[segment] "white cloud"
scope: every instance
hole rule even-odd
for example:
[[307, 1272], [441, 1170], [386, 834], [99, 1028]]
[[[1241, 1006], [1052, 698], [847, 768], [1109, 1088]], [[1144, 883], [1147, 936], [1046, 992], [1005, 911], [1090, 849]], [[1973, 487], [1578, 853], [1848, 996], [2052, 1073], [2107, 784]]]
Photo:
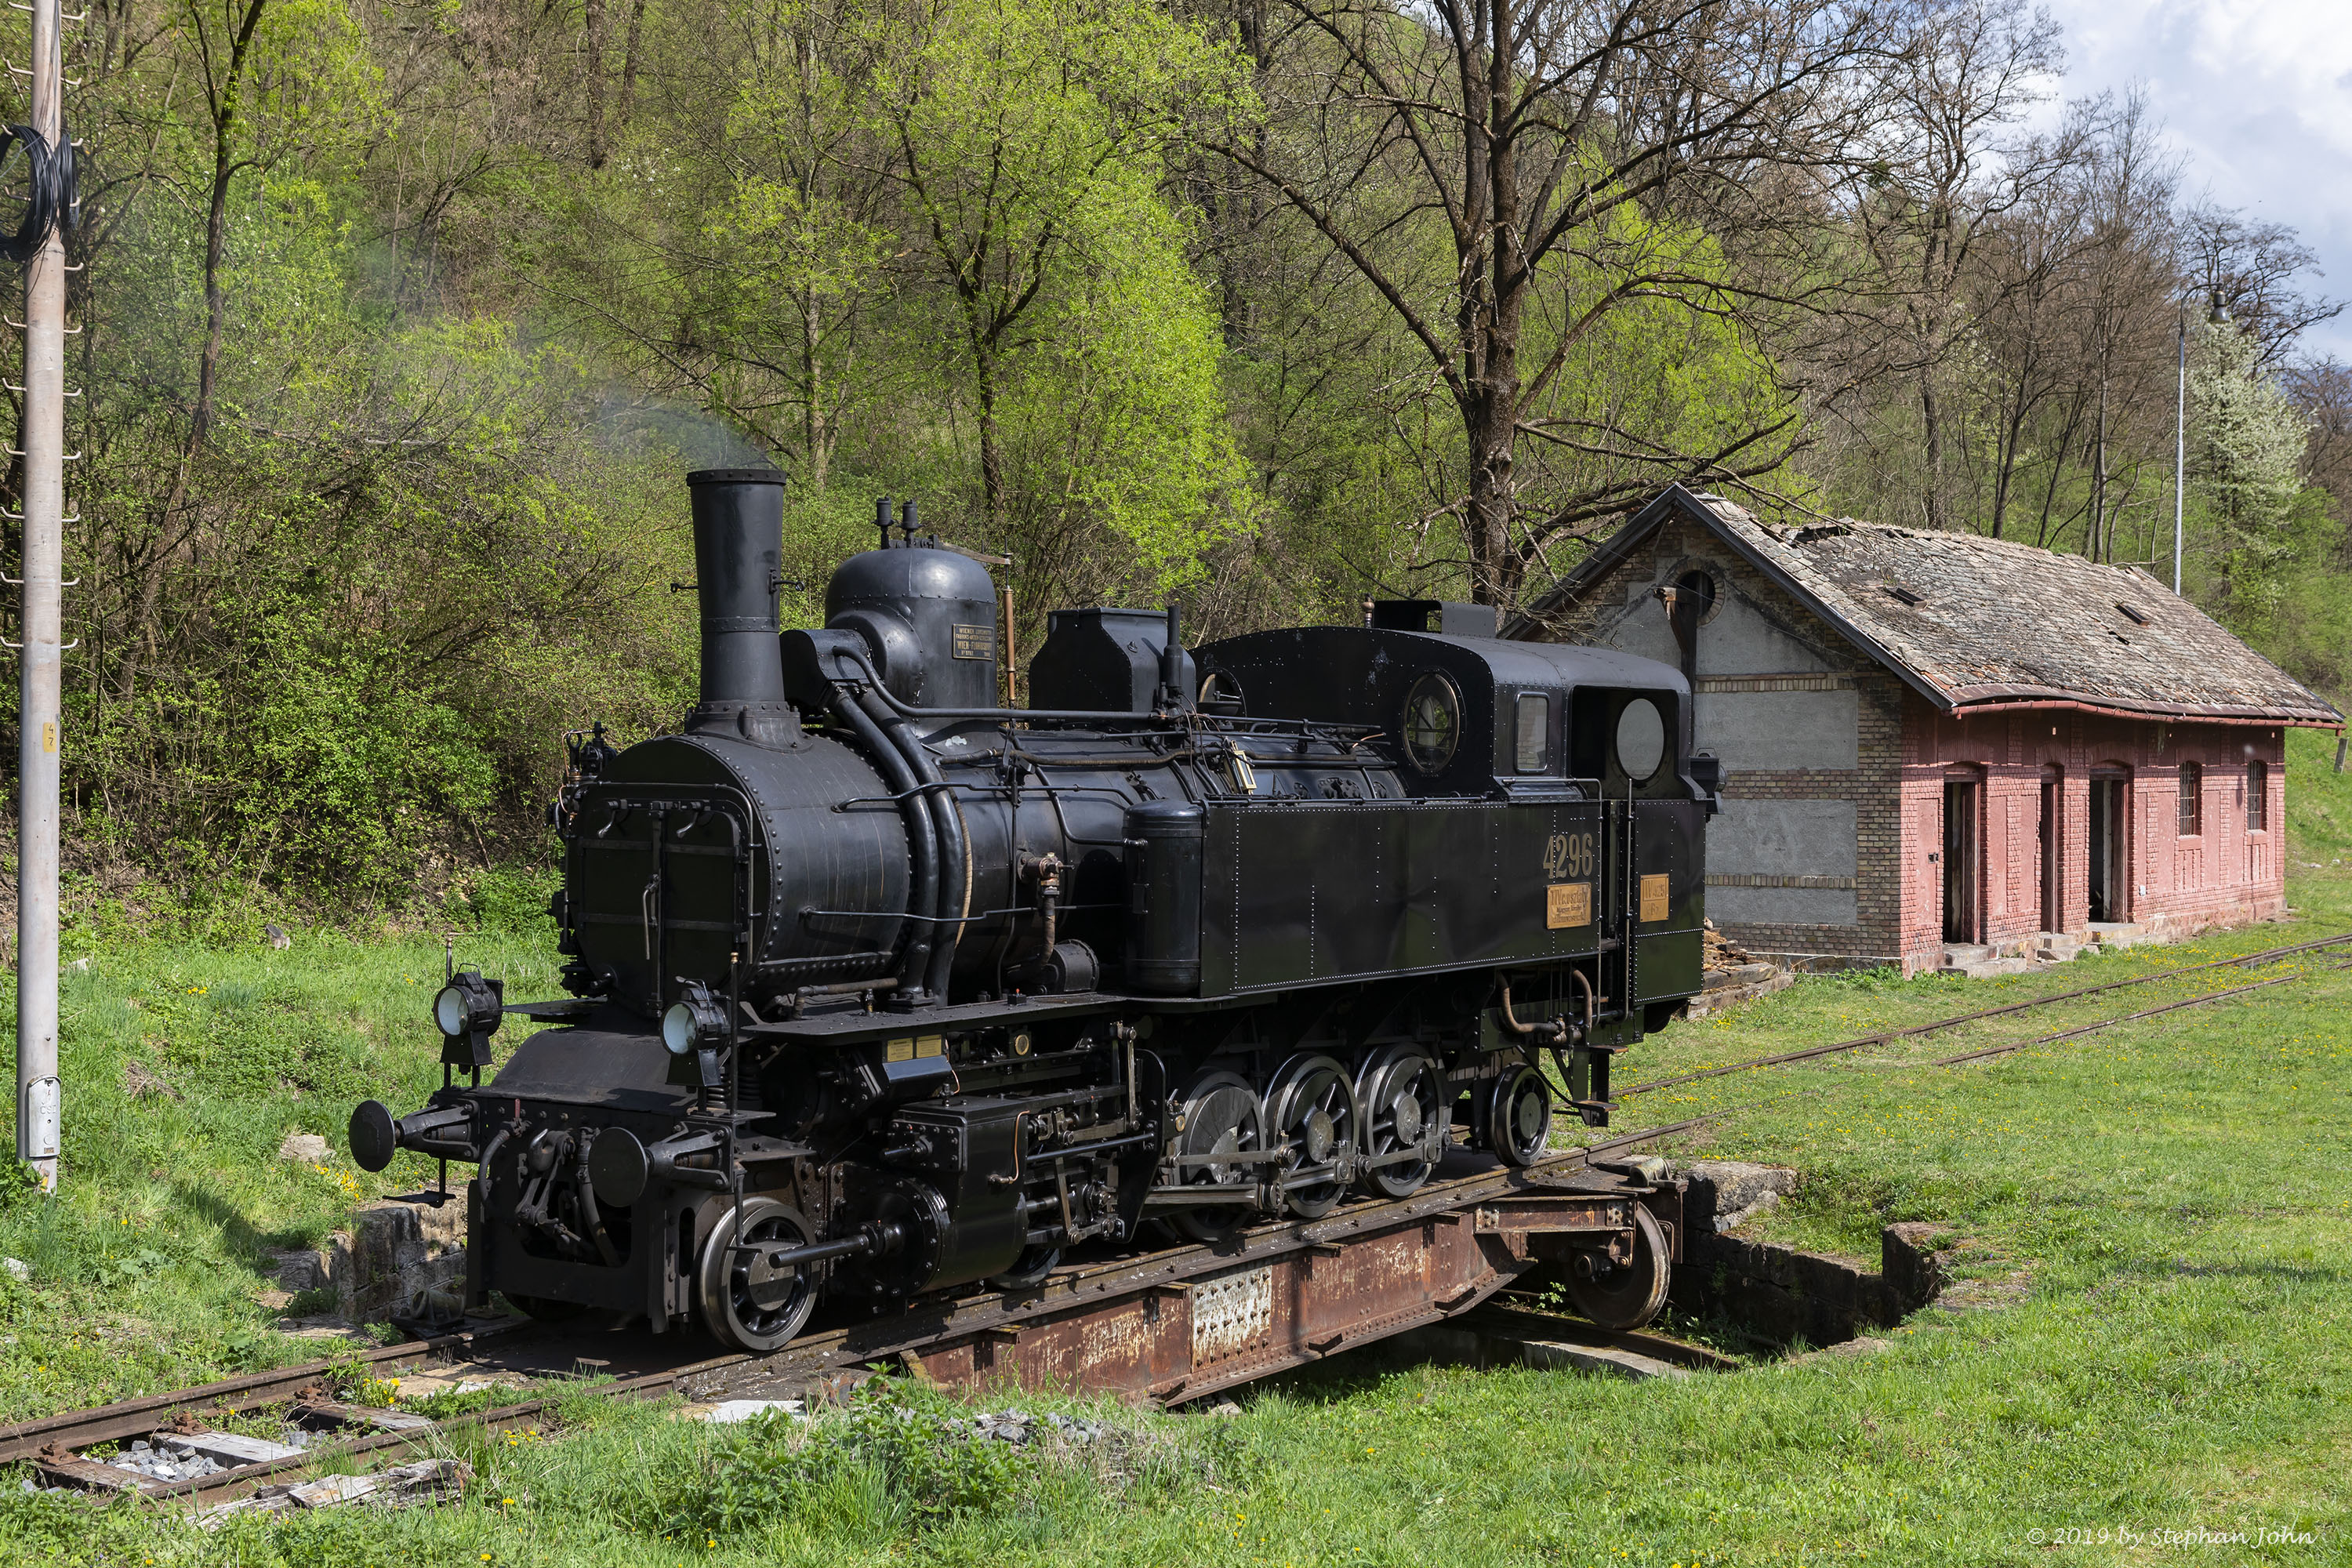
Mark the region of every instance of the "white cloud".
[[[2051, 0], [2050, 10], [2065, 29], [2068, 60], [2063, 91], [2076, 97], [2142, 83], [2170, 142], [2187, 156], [2186, 188], [2260, 219], [2292, 225], [2317, 255], [2326, 280], [2305, 279], [2306, 289], [2352, 298], [2352, 23], [2341, 0]], [[2352, 321], [2340, 318], [2312, 333], [2306, 348], [2352, 360]]]

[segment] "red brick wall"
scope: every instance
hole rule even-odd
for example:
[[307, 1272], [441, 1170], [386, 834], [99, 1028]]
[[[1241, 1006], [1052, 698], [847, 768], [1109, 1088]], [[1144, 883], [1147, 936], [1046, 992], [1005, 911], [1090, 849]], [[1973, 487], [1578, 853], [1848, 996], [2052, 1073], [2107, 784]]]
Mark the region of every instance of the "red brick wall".
[[[2129, 770], [2128, 911], [2132, 922], [2178, 932], [2268, 917], [2284, 909], [2284, 746], [2276, 727], [2128, 721], [2068, 711], [2030, 711], [1954, 720], [1906, 691], [1902, 738], [1902, 957], [1906, 971], [1937, 964], [1942, 946], [1942, 867], [1928, 858], [1942, 850], [1944, 784], [1951, 777], [1980, 777], [1981, 941], [1996, 943], [2028, 937], [2042, 928], [2040, 822], [2042, 769], [2053, 763], [2063, 770], [2060, 861], [2063, 930], [2078, 935], [2088, 929], [2087, 836], [2091, 769], [2117, 763]], [[2178, 834], [2179, 766], [2183, 761], [2201, 763], [2202, 831], [2192, 837]], [[2244, 791], [2251, 760], [2268, 763], [2268, 831], [2247, 831]]]

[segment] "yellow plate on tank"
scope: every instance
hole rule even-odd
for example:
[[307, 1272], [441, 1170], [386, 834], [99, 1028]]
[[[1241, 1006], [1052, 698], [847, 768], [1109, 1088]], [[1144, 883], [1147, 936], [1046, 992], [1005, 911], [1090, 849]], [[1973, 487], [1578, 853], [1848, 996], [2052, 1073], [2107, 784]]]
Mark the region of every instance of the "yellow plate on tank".
[[1546, 889], [1546, 925], [1550, 930], [1577, 929], [1591, 924], [1591, 884], [1588, 882], [1549, 884]]

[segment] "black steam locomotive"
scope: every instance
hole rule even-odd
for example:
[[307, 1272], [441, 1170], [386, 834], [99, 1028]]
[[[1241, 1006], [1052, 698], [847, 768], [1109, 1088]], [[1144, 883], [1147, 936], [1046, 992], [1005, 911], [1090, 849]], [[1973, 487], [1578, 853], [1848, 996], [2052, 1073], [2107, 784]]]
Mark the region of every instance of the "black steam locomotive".
[[[382, 1170], [398, 1148], [478, 1167], [467, 1188], [468, 1302], [497, 1289], [534, 1316], [597, 1309], [667, 1326], [698, 1319], [723, 1342], [761, 1352], [791, 1339], [822, 1295], [880, 1307], [971, 1282], [1034, 1285], [1075, 1243], [1221, 1237], [1255, 1220], [1325, 1214], [1351, 1192], [1402, 1197], [1462, 1143], [1519, 1165], [1542, 1155], [1555, 1107], [1544, 1052], [1584, 1121], [1605, 1125], [1612, 1056], [1665, 1023], [1700, 985], [1704, 817], [1713, 808], [1714, 759], [1690, 755], [1687, 682], [1670, 667], [1611, 652], [1498, 640], [1491, 609], [1413, 601], [1373, 604], [1366, 625], [1277, 630], [1183, 649], [1174, 611], [1061, 610], [1029, 668], [1030, 709], [996, 708], [998, 616], [985, 570], [915, 531], [914, 512], [830, 579], [825, 630], [779, 632], [782, 480], [772, 471], [692, 474], [702, 693], [680, 731], [616, 751], [596, 731], [576, 736], [553, 820], [565, 849], [557, 916], [572, 1001], [506, 1006], [496, 982], [461, 972], [436, 999], [447, 1085], [399, 1121], [371, 1101], [351, 1119], [354, 1159]], [[547, 1021], [482, 1083], [502, 1013]]]

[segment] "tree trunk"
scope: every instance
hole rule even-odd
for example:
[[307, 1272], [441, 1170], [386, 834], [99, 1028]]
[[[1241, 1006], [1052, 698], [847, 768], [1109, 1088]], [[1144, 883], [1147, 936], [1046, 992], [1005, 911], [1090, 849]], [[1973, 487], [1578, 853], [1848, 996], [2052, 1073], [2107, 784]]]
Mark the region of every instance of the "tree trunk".
[[584, 0], [585, 44], [586, 68], [584, 84], [588, 121], [588, 164], [591, 169], [601, 169], [606, 159], [604, 86], [604, 68], [607, 40], [607, 26], [604, 0]]
[[646, 9], [646, 0], [633, 0], [625, 38], [625, 54], [616, 117], [615, 135], [625, 134], [631, 121], [640, 58], [642, 24]]
[[823, 406], [822, 320], [813, 289], [802, 294], [805, 473], [814, 493], [820, 499], [825, 494], [830, 438]]
[[1927, 470], [1925, 500], [1925, 526], [1931, 531], [1943, 531], [1948, 525], [1948, 510], [1944, 499], [1945, 443], [1941, 401], [1933, 380], [1935, 367], [1931, 364], [1923, 375], [1920, 393], [1923, 421], [1923, 435]]
[[978, 416], [984, 506], [993, 539], [1003, 538], [1003, 481], [998, 437], [992, 353], [985, 344], [975, 344], [977, 367]]
[[2112, 560], [2111, 523], [2106, 504], [2108, 473], [2107, 412], [2107, 374], [2104, 352], [2101, 358], [2097, 404], [2093, 504], [2091, 560], [2099, 561]]
[[243, 69], [268, 0], [249, 0], [233, 41], [224, 79], [211, 86], [210, 117], [213, 127], [213, 167], [207, 212], [204, 270], [206, 329], [199, 361], [198, 386], [188, 435], [173, 480], [158, 515], [154, 548], [140, 564], [135, 627], [118, 680], [126, 700], [134, 693], [142, 641], [150, 657], [157, 651], [156, 626], [164, 575], [178, 542], [173, 537], [174, 522], [186, 505], [194, 463], [208, 437], [217, 406], [219, 365], [225, 340], [226, 294], [221, 277], [226, 249], [226, 222], [228, 194], [239, 163], [234, 153]]
[[234, 142], [243, 67], [268, 0], [250, 0], [233, 45], [226, 80], [220, 85], [213, 104], [214, 161], [207, 220], [204, 285], [207, 316], [206, 340], [200, 359], [198, 393], [186, 452], [191, 458], [205, 442], [212, 421], [216, 397], [217, 374], [225, 331], [225, 292], [219, 277], [225, 257], [226, 202], [236, 166]]

